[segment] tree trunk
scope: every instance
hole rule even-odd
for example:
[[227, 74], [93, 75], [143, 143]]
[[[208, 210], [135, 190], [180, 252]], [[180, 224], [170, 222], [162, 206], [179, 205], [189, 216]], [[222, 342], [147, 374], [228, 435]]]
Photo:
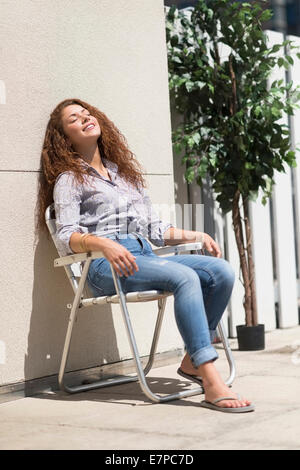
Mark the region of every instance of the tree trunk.
[[253, 326], [252, 317], [252, 308], [251, 289], [250, 284], [248, 262], [245, 251], [244, 243], [244, 239], [239, 205], [240, 195], [240, 191], [237, 189], [233, 199], [233, 208], [232, 213], [233, 223], [236, 241], [238, 249], [242, 274], [244, 282], [244, 289], [245, 293], [243, 305], [244, 305], [246, 319], [246, 326]]
[[[249, 237], [250, 231], [250, 227], [249, 223], [245, 228], [247, 241], [247, 256], [245, 250], [244, 239], [242, 227], [242, 222], [239, 205], [240, 195], [240, 191], [237, 189], [233, 199], [233, 208], [232, 213], [235, 236], [239, 254], [240, 262], [244, 284], [244, 288], [245, 294], [243, 303], [245, 311], [245, 321], [247, 326], [253, 326], [253, 318], [252, 314], [253, 310], [252, 287], [253, 277], [252, 275], [254, 271], [253, 265], [249, 266], [249, 254], [248, 247], [250, 246], [251, 261], [252, 261], [251, 248], [251, 241]], [[232, 95], [230, 102], [230, 111], [231, 117], [235, 115], [238, 109], [237, 86], [236, 81], [236, 77], [233, 66], [233, 56], [231, 52], [229, 56], [229, 69], [231, 80]], [[248, 212], [243, 214], [248, 222]], [[255, 296], [254, 301], [256, 307], [256, 298]]]
[[255, 326], [258, 324], [258, 320], [257, 307], [256, 297], [255, 274], [255, 270], [252, 253], [252, 233], [249, 219], [248, 202], [248, 198], [244, 197], [243, 198], [244, 220], [246, 233], [247, 245], [248, 270], [249, 274], [249, 280], [251, 292], [251, 298], [252, 320], [252, 325]]

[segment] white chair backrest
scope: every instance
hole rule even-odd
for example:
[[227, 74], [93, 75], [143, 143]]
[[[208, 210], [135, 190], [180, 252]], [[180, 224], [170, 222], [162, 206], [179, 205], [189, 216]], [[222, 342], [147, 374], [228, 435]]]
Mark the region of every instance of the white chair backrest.
[[[60, 257], [64, 255], [60, 251], [57, 243], [56, 234], [56, 222], [55, 215], [54, 204], [51, 204], [46, 210], [45, 214], [45, 218], [46, 224], [50, 233], [54, 244]], [[74, 263], [71, 265], [65, 267], [68, 277], [71, 283], [73, 289], [77, 290], [77, 283], [76, 278], [80, 278], [82, 272], [80, 263]]]

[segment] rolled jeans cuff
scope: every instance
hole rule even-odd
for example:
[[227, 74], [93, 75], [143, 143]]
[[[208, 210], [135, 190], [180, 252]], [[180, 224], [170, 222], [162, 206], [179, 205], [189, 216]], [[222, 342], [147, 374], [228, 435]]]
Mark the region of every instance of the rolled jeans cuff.
[[213, 346], [210, 345], [200, 349], [190, 356], [191, 361], [194, 367], [198, 367], [198, 366], [207, 362], [214, 361], [219, 357], [217, 352]]

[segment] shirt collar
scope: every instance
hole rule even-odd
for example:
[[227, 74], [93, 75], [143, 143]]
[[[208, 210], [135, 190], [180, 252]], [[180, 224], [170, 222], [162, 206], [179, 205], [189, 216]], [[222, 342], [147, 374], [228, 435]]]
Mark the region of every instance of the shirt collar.
[[115, 163], [105, 158], [102, 158], [103, 163], [109, 171], [112, 181], [114, 181], [118, 170], [118, 165]]
[[[103, 157], [102, 160], [103, 163], [106, 168], [107, 168], [111, 178], [111, 180], [113, 183], [115, 179], [117, 174], [118, 169], [118, 165], [111, 161]], [[82, 165], [90, 168], [95, 172], [102, 178], [104, 179], [92, 166], [88, 164], [85, 160], [81, 159], [82, 161]]]

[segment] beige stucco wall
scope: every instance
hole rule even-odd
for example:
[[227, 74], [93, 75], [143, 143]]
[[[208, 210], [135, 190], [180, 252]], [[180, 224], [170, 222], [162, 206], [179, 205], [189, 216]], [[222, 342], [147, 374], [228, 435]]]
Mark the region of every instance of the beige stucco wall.
[[[34, 245], [34, 213], [41, 146], [49, 114], [58, 102], [68, 97], [78, 97], [97, 106], [111, 118], [127, 138], [130, 146], [145, 169], [153, 202], [174, 203], [174, 193], [170, 119], [164, 22], [163, 0], [46, 0], [0, 0], [1, 20], [0, 38], [1, 124], [0, 156], [1, 256], [0, 363], [0, 385], [42, 377], [57, 373], [69, 312], [65, 305], [72, 300], [72, 293], [63, 271], [53, 268], [53, 260], [56, 254], [51, 242], [44, 236]], [[130, 357], [125, 334], [122, 329], [118, 306], [100, 309], [85, 309], [77, 321], [69, 368], [82, 368], [120, 360]], [[130, 305], [141, 354], [146, 354], [154, 324], [155, 303]], [[173, 315], [172, 300], [169, 298], [159, 351], [171, 350], [182, 346]]]

